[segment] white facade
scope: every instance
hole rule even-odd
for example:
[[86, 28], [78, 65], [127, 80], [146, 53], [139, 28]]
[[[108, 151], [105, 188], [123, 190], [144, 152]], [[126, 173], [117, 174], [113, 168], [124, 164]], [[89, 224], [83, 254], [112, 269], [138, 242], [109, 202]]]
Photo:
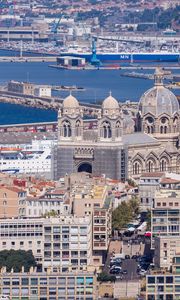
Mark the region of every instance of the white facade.
[[42, 217], [42, 215], [46, 214], [49, 212], [55, 211], [58, 215], [66, 215], [70, 213], [70, 206], [64, 203], [64, 200], [59, 198], [55, 199], [50, 199], [44, 198], [40, 197], [42, 198], [30, 198], [26, 199], [26, 203], [25, 214], [26, 217], [31, 217], [29, 218], [36, 217]]
[[17, 250], [21, 249], [27, 251], [32, 250], [33, 254], [37, 260], [43, 266], [43, 270], [49, 267], [59, 269], [62, 271], [76, 270], [77, 269], [81, 270], [85, 268], [90, 264], [92, 256], [92, 219], [90, 216], [79, 218], [71, 216], [64, 216], [66, 217], [52, 218], [26, 219], [0, 219], [0, 250], [8, 250], [12, 249]]
[[46, 173], [51, 174], [51, 153], [52, 147], [56, 141], [47, 140], [43, 140], [39, 141], [35, 140], [30, 144], [24, 144], [22, 145], [18, 144], [12, 145], [0, 146], [3, 147], [3, 152], [1, 149], [0, 160], [0, 171], [3, 172], [14, 173], [35, 174], [40, 173], [44, 174]]
[[43, 86], [41, 86], [34, 89], [34, 95], [38, 97], [51, 97], [51, 88], [49, 87]]

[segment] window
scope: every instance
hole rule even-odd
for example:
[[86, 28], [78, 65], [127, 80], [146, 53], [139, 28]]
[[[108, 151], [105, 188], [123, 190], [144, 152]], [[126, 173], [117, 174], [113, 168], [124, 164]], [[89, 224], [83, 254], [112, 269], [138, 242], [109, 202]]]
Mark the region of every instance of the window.
[[162, 276], [158, 276], [157, 279], [157, 283], [164, 283], [164, 277]]
[[167, 276], [166, 279], [166, 283], [173, 283], [173, 276]]
[[38, 285], [38, 279], [36, 278], [31, 278], [31, 285]]
[[22, 281], [22, 285], [28, 285], [29, 283], [29, 279], [27, 278], [22, 278], [21, 283]]

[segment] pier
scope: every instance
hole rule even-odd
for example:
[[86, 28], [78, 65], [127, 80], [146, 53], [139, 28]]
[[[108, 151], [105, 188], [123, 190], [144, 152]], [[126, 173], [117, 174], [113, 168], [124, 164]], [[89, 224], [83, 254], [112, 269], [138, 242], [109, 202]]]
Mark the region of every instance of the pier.
[[[29, 95], [21, 94], [5, 91], [1, 89], [0, 92], [0, 102], [15, 104], [20, 105], [37, 108], [44, 109], [50, 109], [58, 111], [62, 106], [64, 99], [55, 97], [40, 97]], [[101, 107], [100, 104], [88, 104], [83, 102], [79, 102], [82, 107], [85, 115], [90, 116], [97, 116]]]
[[32, 57], [28, 56], [0, 56], [0, 62], [56, 62], [56, 56], [30, 56]]

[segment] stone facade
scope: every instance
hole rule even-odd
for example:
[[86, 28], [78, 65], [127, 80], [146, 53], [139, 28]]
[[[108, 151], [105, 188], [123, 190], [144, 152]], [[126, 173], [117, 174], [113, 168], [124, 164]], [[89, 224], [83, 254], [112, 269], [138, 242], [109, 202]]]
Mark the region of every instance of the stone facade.
[[145, 92], [140, 100], [137, 114], [135, 118], [131, 118], [124, 113], [120, 107], [119, 103], [110, 95], [103, 102], [97, 117], [97, 128], [88, 130], [84, 127], [82, 107], [78, 103], [77, 99], [70, 95], [65, 99], [58, 115], [58, 146], [55, 147], [53, 152], [53, 178], [56, 179], [70, 173], [80, 171], [86, 171], [91, 172], [95, 175], [105, 174], [111, 178], [124, 180], [128, 177], [139, 178], [142, 173], [147, 172], [162, 172], [166, 171], [180, 173], [180, 162], [179, 139], [180, 120], [179, 105], [178, 101], [174, 94], [163, 86], [163, 75], [162, 70], [158, 68], [155, 73], [155, 83], [154, 87]]

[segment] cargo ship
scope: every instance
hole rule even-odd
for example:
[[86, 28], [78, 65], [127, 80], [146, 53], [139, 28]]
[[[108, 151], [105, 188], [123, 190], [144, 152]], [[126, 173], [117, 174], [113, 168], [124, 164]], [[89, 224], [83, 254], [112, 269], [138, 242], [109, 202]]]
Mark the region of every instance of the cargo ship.
[[[176, 63], [180, 62], [180, 53], [159, 52], [147, 53], [98, 53], [97, 51], [96, 55], [96, 59], [100, 61], [100, 62], [104, 64], [109, 63], [148, 63], [155, 62], [160, 63], [167, 62]], [[69, 56], [85, 58], [87, 63], [91, 63], [92, 61], [93, 54], [90, 52], [86, 53], [72, 52], [64, 52], [59, 55], [60, 56]]]

